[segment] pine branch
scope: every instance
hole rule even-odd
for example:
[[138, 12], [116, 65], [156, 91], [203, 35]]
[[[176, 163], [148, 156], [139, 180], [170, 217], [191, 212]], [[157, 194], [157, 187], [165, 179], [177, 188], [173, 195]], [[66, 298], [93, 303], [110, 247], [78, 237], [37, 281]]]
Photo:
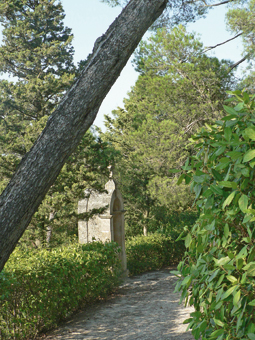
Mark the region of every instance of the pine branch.
[[230, 41], [234, 40], [235, 39], [244, 33], [242, 32], [233, 37], [221, 43], [217, 44], [216, 45], [207, 47], [203, 52], [204, 53], [208, 52], [208, 51], [213, 49], [224, 44], [229, 42]]
[[234, 1], [232, 0], [228, 0], [218, 3], [209, 5], [207, 4], [205, 4], [205, 7], [214, 7], [226, 4]]
[[237, 62], [231, 65], [229, 69], [229, 73], [231, 71], [236, 67], [246, 60], [247, 60], [249, 55], [247, 53], [247, 55]]

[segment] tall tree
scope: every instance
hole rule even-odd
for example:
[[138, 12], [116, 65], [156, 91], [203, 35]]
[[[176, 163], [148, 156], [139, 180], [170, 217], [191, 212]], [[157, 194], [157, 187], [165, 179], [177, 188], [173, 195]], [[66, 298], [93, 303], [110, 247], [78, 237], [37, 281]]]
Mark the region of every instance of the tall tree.
[[21, 161], [17, 170], [0, 198], [0, 270], [1, 270], [30, 221], [34, 213], [58, 175], [65, 162], [78, 145], [84, 134], [93, 122], [103, 100], [146, 31], [160, 15], [166, 6], [167, 0], [152, 1], [148, 0], [131, 0], [104, 35], [96, 41], [92, 55], [81, 75], [64, 97], [48, 120], [45, 128], [34, 145]]
[[[38, 137], [45, 125], [49, 116], [73, 81], [75, 76], [80, 72], [80, 68], [75, 68], [73, 64], [72, 30], [63, 26], [64, 12], [61, 3], [55, 0], [40, 0], [36, 1], [8, 1], [1, 5], [1, 14], [0, 19], [4, 26], [3, 35], [3, 43], [0, 49], [0, 71], [15, 77], [16, 81], [11, 82], [4, 80], [0, 82], [0, 108], [1, 112], [0, 131], [2, 137], [0, 141], [0, 189], [3, 190], [23, 156], [31, 147]], [[112, 160], [112, 153], [105, 143], [100, 142], [89, 132], [83, 138], [81, 144], [72, 157], [68, 161], [61, 173], [56, 184], [52, 185], [47, 195], [33, 219], [28, 232], [26, 236], [42, 240], [41, 236], [47, 234], [46, 238], [48, 244], [52, 233], [52, 226], [57, 227], [59, 218], [62, 218], [62, 231], [66, 227], [69, 232], [75, 233], [74, 229], [76, 218], [77, 202], [85, 188], [89, 185], [94, 188], [102, 190], [102, 186], [97, 180], [106, 173], [107, 167]], [[86, 168], [86, 174], [82, 169]], [[85, 60], [81, 64], [85, 64]]]
[[134, 213], [132, 209], [137, 211], [135, 223], [139, 220], [148, 226], [148, 217], [153, 217], [153, 207], [164, 206], [171, 210], [186, 209], [190, 202], [190, 196], [184, 187], [176, 187], [178, 178], [169, 172], [169, 168], [180, 168], [186, 158], [192, 151], [188, 146], [190, 136], [200, 127], [221, 115], [222, 102], [225, 98], [224, 90], [233, 86], [233, 78], [229, 70], [230, 61], [220, 61], [216, 58], [210, 58], [203, 54], [203, 44], [192, 34], [188, 33], [182, 25], [170, 31], [164, 29], [151, 36], [148, 41], [140, 44], [135, 60], [136, 68], [141, 74], [125, 102], [125, 109], [119, 109], [113, 112], [113, 118], [108, 116], [106, 124], [108, 129], [105, 135], [106, 139], [111, 141], [115, 147], [123, 155], [120, 163], [116, 168], [116, 173], [122, 186], [122, 190], [133, 219]]
[[254, 92], [254, 85], [255, 73], [254, 69], [255, 49], [255, 27], [254, 23], [255, 9], [255, 0], [251, 0], [246, 3], [240, 2], [234, 2], [233, 6], [229, 10], [226, 17], [227, 21], [227, 26], [232, 32], [236, 34], [241, 33], [243, 41], [243, 58], [238, 62], [236, 64], [246, 61], [248, 62], [248, 66], [244, 75], [242, 81], [239, 86], [241, 88], [246, 88]]
[[0, 21], [3, 27], [3, 40], [0, 49], [0, 72], [13, 76], [15, 81], [0, 80], [0, 87], [0, 166], [1, 190], [5, 187], [23, 156], [31, 147], [38, 137], [46, 123], [48, 117], [59, 102], [61, 97], [74, 80], [75, 70], [73, 63], [73, 53], [71, 29], [64, 27], [63, 20], [65, 16], [62, 5], [58, 0], [44, 0], [32, 1], [22, 0], [16, 1], [8, 0], [0, 4]]

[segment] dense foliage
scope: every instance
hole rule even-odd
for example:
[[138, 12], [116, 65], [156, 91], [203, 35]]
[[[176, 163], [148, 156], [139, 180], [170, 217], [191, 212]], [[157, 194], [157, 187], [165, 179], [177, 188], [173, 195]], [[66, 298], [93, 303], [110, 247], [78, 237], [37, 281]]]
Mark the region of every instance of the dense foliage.
[[159, 30], [146, 41], [141, 43], [136, 54], [135, 63], [140, 75], [135, 85], [124, 102], [125, 107], [113, 111], [113, 118], [106, 115], [106, 124], [107, 130], [102, 138], [111, 143], [120, 152], [121, 157], [114, 169], [116, 177], [125, 200], [126, 218], [129, 235], [131, 230], [135, 230], [135, 234], [155, 230], [152, 226], [152, 220], [158, 225], [162, 224], [158, 210], [169, 216], [174, 212], [189, 209], [192, 204], [192, 196], [185, 186], [178, 187], [176, 183], [178, 179], [176, 175], [169, 172], [169, 168], [181, 167], [188, 155], [193, 153], [192, 147], [188, 147], [188, 137], [204, 124], [218, 118], [221, 114], [222, 103], [226, 95], [224, 90], [233, 87], [233, 76], [229, 69], [230, 62], [208, 57], [203, 53], [203, 45], [195, 35], [188, 32], [182, 25], [170, 31], [165, 29]]
[[15, 250], [0, 276], [0, 339], [34, 339], [38, 332], [52, 328], [58, 323], [83, 305], [100, 297], [104, 297], [112, 291], [118, 284], [121, 270], [118, 258], [118, 246], [114, 243], [94, 243], [82, 246], [78, 245], [55, 249], [51, 251], [44, 250], [38, 251], [33, 254], [21, 252], [19, 248]]
[[241, 34], [243, 42], [243, 56], [242, 60], [245, 60], [247, 65], [245, 72], [244, 72], [242, 81], [240, 84], [240, 89], [247, 88], [250, 92], [254, 93], [254, 85], [255, 75], [254, 68], [255, 46], [255, 29], [254, 22], [255, 4], [254, 0], [244, 1], [233, 1], [232, 5], [227, 13], [226, 18], [228, 28], [235, 34]]
[[156, 233], [154, 234], [150, 234], [147, 236], [138, 236], [128, 239], [126, 243], [127, 265], [130, 275], [140, 274], [146, 271], [152, 270], [159, 269], [164, 266], [175, 265], [180, 261], [184, 253], [185, 247], [183, 241], [175, 242], [170, 236], [166, 236], [161, 234]]
[[191, 314], [191, 318], [186, 321], [189, 325], [195, 338], [225, 340], [246, 339], [255, 340], [255, 230], [254, 226], [255, 214], [254, 168], [255, 164], [255, 95], [250, 96], [247, 92], [234, 91], [230, 100], [234, 102], [234, 107], [225, 106], [226, 116], [212, 125], [202, 129], [201, 133], [194, 137], [198, 153], [187, 161], [183, 168], [185, 172], [181, 176], [179, 181], [185, 179], [186, 183], [191, 183], [191, 187], [196, 196], [196, 203], [201, 215], [190, 232], [185, 236], [185, 244], [188, 249], [184, 258], [177, 267], [181, 276], [176, 289], [182, 291], [182, 299], [195, 307], [195, 312]]

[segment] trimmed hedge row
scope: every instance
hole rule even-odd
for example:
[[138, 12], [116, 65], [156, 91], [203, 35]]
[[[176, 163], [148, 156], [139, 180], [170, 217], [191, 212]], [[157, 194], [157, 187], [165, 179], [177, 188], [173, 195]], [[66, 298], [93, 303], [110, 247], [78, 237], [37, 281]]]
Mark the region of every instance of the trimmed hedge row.
[[126, 241], [127, 266], [129, 271], [130, 275], [135, 275], [146, 271], [158, 269], [164, 266], [177, 264], [181, 260], [186, 248], [183, 241], [175, 241], [169, 236], [161, 234], [156, 233], [148, 236], [137, 236], [130, 239]]
[[62, 320], [86, 303], [93, 301], [99, 297], [103, 297], [110, 293], [114, 287], [118, 286], [121, 267], [117, 256], [118, 250], [117, 244], [113, 243], [104, 244], [96, 242], [82, 246], [78, 245], [55, 249], [51, 251], [43, 250], [38, 252], [33, 255], [21, 253], [18, 250], [14, 252], [0, 276], [0, 339], [34, 339], [38, 332], [50, 329], [58, 324]]
[[[121, 267], [117, 254], [119, 250], [116, 243], [106, 243], [95, 242], [85, 245], [76, 245], [50, 250], [41, 250], [33, 254], [22, 252], [18, 249], [14, 252], [0, 276], [0, 340], [15, 339], [34, 339], [38, 333], [53, 328], [62, 320], [87, 303], [108, 295], [120, 282]], [[178, 263], [185, 250], [183, 241], [174, 242], [169, 236], [158, 234], [153, 234], [146, 237], [142, 236], [136, 236], [126, 242], [126, 248], [128, 267], [130, 275], [138, 274], [150, 270], [158, 269], [163, 266]]]

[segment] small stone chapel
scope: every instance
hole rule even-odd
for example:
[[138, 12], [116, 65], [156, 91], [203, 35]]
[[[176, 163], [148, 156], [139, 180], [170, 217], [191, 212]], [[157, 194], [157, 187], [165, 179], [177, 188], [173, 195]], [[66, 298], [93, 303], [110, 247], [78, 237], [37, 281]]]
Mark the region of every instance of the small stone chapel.
[[96, 215], [87, 221], [80, 220], [78, 223], [78, 232], [79, 242], [82, 244], [90, 242], [94, 240], [101, 240], [102, 242], [111, 241], [118, 243], [121, 248], [120, 259], [121, 259], [123, 272], [127, 272], [127, 265], [125, 247], [124, 211], [123, 199], [119, 189], [117, 187], [115, 182], [112, 178], [106, 183], [105, 188], [108, 193], [97, 193], [93, 191], [90, 194], [88, 198], [83, 199], [78, 202], [78, 214], [82, 213], [89, 212], [93, 209], [97, 209], [108, 206], [103, 214]]

